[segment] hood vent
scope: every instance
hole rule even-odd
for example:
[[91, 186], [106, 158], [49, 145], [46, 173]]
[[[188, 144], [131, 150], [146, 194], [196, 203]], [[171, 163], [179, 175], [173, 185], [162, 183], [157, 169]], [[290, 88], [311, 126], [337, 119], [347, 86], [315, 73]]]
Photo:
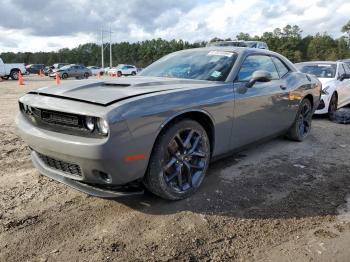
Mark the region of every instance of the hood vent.
[[114, 83], [107, 82], [107, 83], [106, 82], [102, 84], [104, 85], [103, 86], [118, 87], [128, 87], [131, 85], [129, 84]]

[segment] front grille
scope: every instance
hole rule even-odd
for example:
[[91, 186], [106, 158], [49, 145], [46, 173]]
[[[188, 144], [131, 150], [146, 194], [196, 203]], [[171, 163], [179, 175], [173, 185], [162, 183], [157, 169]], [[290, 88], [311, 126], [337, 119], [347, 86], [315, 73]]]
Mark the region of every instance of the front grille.
[[[85, 116], [76, 114], [69, 113], [50, 110], [29, 106], [19, 102], [19, 106], [21, 111], [26, 118], [34, 125], [39, 127], [50, 131], [63, 133], [73, 135], [83, 136], [95, 138], [105, 138], [106, 136], [100, 133], [96, 127], [92, 132], [87, 128], [84, 123]], [[96, 117], [92, 117], [96, 124], [97, 119]]]
[[81, 177], [82, 175], [81, 169], [78, 164], [74, 164], [53, 158], [36, 152], [36, 153], [38, 156], [46, 166], [50, 167], [50, 168], [58, 170], [70, 175], [77, 176]]
[[41, 119], [46, 122], [48, 122], [54, 124], [67, 126], [76, 127], [80, 127], [79, 124], [79, 119], [77, 116], [73, 115], [66, 114], [49, 111], [45, 110], [41, 110]]

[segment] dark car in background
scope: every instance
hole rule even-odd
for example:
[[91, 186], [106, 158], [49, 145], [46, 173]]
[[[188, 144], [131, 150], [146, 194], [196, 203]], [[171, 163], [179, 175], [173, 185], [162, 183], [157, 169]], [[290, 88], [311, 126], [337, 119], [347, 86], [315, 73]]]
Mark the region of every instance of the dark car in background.
[[[121, 189], [132, 189], [135, 184], [143, 183], [151, 192], [166, 199], [174, 200], [189, 197], [199, 188], [207, 172], [209, 162], [267, 138], [284, 134], [292, 140], [302, 141], [310, 134], [312, 116], [320, 101], [321, 83], [316, 77], [299, 72], [289, 60], [279, 54], [261, 49], [230, 47], [210, 47], [184, 50], [167, 55], [146, 68], [136, 76], [116, 78], [107, 80], [74, 81], [59, 88], [53, 87], [42, 88], [28, 93], [19, 100], [20, 112], [16, 120], [18, 132], [29, 146], [34, 164], [42, 174], [82, 191], [100, 197], [114, 197], [128, 194]], [[61, 70], [62, 75], [69, 71], [67, 67]]]
[[89, 78], [87, 77], [92, 76], [92, 74], [91, 70], [86, 67], [82, 65], [72, 64], [61, 67], [61, 68], [58, 69], [53, 71], [50, 75], [50, 77], [56, 77], [56, 73], [58, 73], [61, 79], [65, 79], [70, 77], [74, 77], [78, 79], [85, 78]]
[[26, 66], [26, 70], [28, 74], [39, 74], [39, 73], [41, 69], [41, 73], [42, 71], [43, 73], [45, 66], [44, 64], [31, 64]]

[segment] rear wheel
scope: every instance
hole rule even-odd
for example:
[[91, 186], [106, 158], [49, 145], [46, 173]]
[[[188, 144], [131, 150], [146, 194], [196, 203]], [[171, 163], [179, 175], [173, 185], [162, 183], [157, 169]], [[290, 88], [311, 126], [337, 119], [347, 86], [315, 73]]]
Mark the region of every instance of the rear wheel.
[[133, 76], [137, 75], [136, 74], [136, 72], [134, 71], [130, 74]]
[[191, 120], [183, 120], [174, 124], [164, 131], [157, 140], [152, 153], [150, 160], [148, 171], [145, 177], [144, 182], [145, 186], [153, 193], [163, 198], [171, 200], [179, 200], [191, 196], [199, 187], [206, 173], [210, 158], [210, 145], [208, 135], [202, 126], [196, 122]]
[[302, 141], [307, 137], [311, 130], [312, 114], [312, 107], [311, 103], [308, 99], [304, 99], [300, 104], [296, 119], [293, 125], [289, 130], [287, 134], [287, 137], [292, 140], [298, 141]]
[[89, 73], [84, 73], [84, 78], [88, 79], [89, 77]]
[[13, 70], [10, 72], [10, 76], [12, 80], [18, 80], [19, 76], [19, 71], [17, 70]]
[[118, 71], [117, 74], [118, 77], [121, 77], [122, 76], [122, 72], [120, 71]]
[[334, 119], [335, 112], [337, 111], [338, 98], [336, 93], [333, 93], [329, 104], [328, 111], [328, 115], [331, 120]]
[[68, 78], [68, 74], [67, 73], [63, 73], [61, 77], [63, 79], [67, 79]]

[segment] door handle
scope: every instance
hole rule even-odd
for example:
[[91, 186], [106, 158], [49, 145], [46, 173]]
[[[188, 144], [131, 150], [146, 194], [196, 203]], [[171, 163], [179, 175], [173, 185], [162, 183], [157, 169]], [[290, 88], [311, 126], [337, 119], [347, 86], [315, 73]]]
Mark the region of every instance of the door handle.
[[282, 90], [286, 90], [288, 88], [286, 86], [280, 85], [280, 87]]

